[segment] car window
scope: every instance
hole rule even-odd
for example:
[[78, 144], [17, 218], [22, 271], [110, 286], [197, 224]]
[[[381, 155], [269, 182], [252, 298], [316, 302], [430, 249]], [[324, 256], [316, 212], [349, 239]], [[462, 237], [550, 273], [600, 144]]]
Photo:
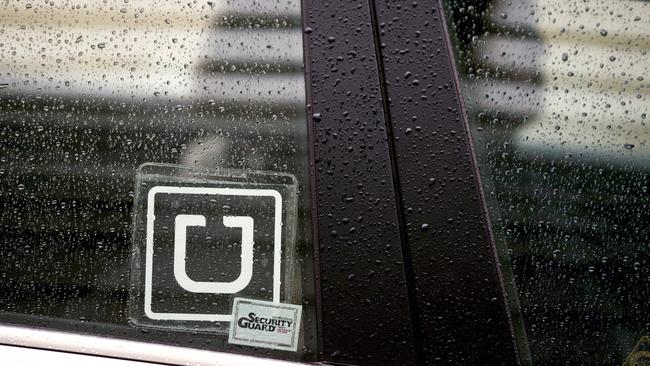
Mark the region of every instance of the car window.
[[623, 364], [641, 337], [648, 335], [649, 313], [648, 221], [650, 198], [648, 187], [650, 135], [647, 123], [650, 69], [648, 24], [650, 20], [650, 3], [642, 1], [566, 1], [544, 0], [508, 1], [501, 0], [481, 1], [450, 0], [445, 2], [470, 126], [507, 281], [514, 281], [510, 296], [513, 317], [519, 321], [518, 339], [525, 358], [531, 357], [534, 364]]
[[[218, 304], [223, 314], [229, 314], [236, 296], [302, 306], [303, 325], [294, 350], [277, 357], [308, 360], [314, 358], [315, 336], [312, 254], [307, 175], [308, 161], [300, 1], [294, 0], [230, 1], [81, 1], [4, 2], [0, 7], [0, 213], [2, 293], [0, 297], [0, 319], [4, 321], [204, 348], [232, 348], [244, 353], [260, 347], [229, 346], [227, 321], [192, 319], [188, 322], [148, 320], [137, 294], [144, 293], [145, 247], [144, 218], [153, 202], [145, 200], [150, 189], [161, 186], [156, 203], [156, 239], [175, 245], [164, 217], [185, 219], [187, 249], [182, 258], [189, 281], [200, 287], [182, 286], [157, 299], [171, 277], [154, 272], [153, 307], [160, 312], [218, 312], [209, 305]], [[155, 253], [154, 264], [169, 261], [161, 271], [171, 271], [173, 251]], [[212, 225], [230, 236], [223, 241], [206, 231]], [[222, 291], [230, 296], [213, 300], [210, 295]], [[199, 210], [208, 224], [196, 224]], [[188, 188], [179, 193], [168, 187]], [[187, 194], [206, 188], [189, 199]], [[246, 194], [229, 196], [235, 189]], [[193, 291], [207, 295], [192, 298]], [[235, 283], [219, 287], [208, 284]]]

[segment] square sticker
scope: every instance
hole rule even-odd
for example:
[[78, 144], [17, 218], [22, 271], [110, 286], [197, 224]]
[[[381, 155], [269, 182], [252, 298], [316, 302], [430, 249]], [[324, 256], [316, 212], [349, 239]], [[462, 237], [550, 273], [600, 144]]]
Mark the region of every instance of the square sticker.
[[279, 304], [292, 296], [294, 282], [295, 178], [285, 174], [262, 172], [216, 171], [176, 166], [145, 165], [138, 171], [134, 212], [133, 250], [131, 279], [130, 320], [132, 325], [158, 328], [228, 333], [234, 297], [254, 298]]
[[297, 352], [302, 311], [302, 306], [298, 305], [239, 298], [235, 298], [234, 302], [228, 342], [234, 344]]

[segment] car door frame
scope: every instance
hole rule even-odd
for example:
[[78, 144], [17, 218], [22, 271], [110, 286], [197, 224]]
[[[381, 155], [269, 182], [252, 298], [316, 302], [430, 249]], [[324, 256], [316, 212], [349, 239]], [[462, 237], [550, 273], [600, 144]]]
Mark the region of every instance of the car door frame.
[[[321, 352], [324, 361], [354, 364], [391, 364], [399, 360], [404, 364], [472, 363], [487, 364], [521, 364], [504, 283], [461, 93], [442, 2], [438, 0], [419, 1], [408, 4], [385, 0], [338, 2], [322, 0], [304, 0], [305, 51], [312, 182], [312, 211], [319, 297]], [[363, 232], [349, 224], [362, 210], [383, 225], [362, 225]], [[376, 276], [386, 258], [400, 266], [390, 268], [389, 274]], [[374, 156], [359, 151], [369, 140], [373, 141]], [[392, 297], [400, 301], [379, 304], [372, 300]], [[378, 316], [382, 317], [382, 329], [371, 328]], [[362, 324], [367, 329], [350, 329], [349, 322]], [[339, 232], [350, 226], [354, 227], [355, 232]], [[366, 172], [365, 176], [354, 175], [361, 171]], [[372, 237], [372, 245], [363, 239]], [[342, 306], [343, 298], [351, 306]], [[372, 338], [363, 336], [372, 331]], [[372, 136], [366, 130], [370, 125]]]

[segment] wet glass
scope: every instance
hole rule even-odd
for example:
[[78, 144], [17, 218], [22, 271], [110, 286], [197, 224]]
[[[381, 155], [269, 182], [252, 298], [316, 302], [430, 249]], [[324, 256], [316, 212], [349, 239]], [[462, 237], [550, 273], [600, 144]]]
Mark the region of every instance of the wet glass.
[[214, 349], [228, 349], [224, 338], [201, 334], [174, 335], [162, 330], [139, 330], [128, 324], [129, 281], [136, 169], [145, 163], [181, 165], [200, 168], [289, 173], [297, 178], [297, 199], [294, 267], [298, 269], [293, 280], [303, 306], [305, 343], [297, 354], [278, 356], [305, 360], [314, 359], [315, 335], [311, 231], [308, 206], [307, 143], [300, 2], [296, 0], [228, 1], [80, 1], [5, 2], [0, 7], [0, 186], [1, 274], [0, 317], [2, 321]]
[[650, 3], [641, 1], [568, 1], [546, 0], [507, 1], [503, 0], [479, 1], [447, 0], [445, 4], [461, 85], [507, 285], [520, 351], [526, 362], [542, 365], [557, 364], [642, 364], [649, 359], [633, 349], [639, 340], [650, 333], [650, 225], [650, 194], [648, 190], [650, 167], [650, 133], [648, 111], [650, 92]]

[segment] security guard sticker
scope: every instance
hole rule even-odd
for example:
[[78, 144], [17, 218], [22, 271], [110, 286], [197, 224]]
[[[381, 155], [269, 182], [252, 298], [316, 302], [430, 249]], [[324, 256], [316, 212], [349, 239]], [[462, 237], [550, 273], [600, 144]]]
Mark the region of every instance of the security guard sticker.
[[271, 302], [240, 298], [235, 298], [228, 342], [234, 344], [267, 348], [279, 350], [297, 351], [301, 320], [302, 306], [298, 305]]

